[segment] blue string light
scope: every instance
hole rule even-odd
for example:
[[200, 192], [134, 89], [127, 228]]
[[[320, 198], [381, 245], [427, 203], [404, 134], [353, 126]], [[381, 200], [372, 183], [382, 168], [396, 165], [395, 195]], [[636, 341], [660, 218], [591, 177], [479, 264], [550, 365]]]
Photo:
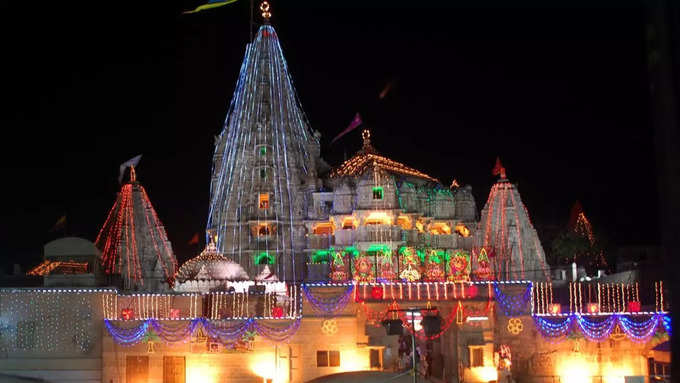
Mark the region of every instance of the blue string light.
[[312, 305], [316, 309], [325, 313], [330, 314], [340, 311], [348, 304], [352, 292], [354, 288], [354, 285], [348, 285], [344, 293], [337, 297], [323, 300], [315, 297], [307, 285], [303, 285], [302, 289], [307, 299]]
[[666, 314], [662, 316], [662, 322], [665, 329], [669, 336], [673, 335], [672, 334], [672, 327], [671, 325], [672, 323], [670, 315]]
[[554, 339], [566, 336], [574, 329], [573, 323], [576, 323], [578, 329], [588, 340], [598, 342], [608, 339], [617, 324], [628, 338], [635, 342], [647, 342], [655, 334], [660, 322], [664, 325], [666, 332], [670, 334], [670, 316], [666, 314], [654, 314], [650, 317], [642, 321], [635, 320], [642, 316], [638, 316], [615, 314], [608, 316], [596, 316], [590, 317], [577, 314], [572, 314], [568, 316], [554, 317], [538, 316], [534, 314], [533, 318], [536, 325], [543, 336], [550, 339]]
[[[255, 40], [247, 47], [234, 94], [229, 107], [223, 129], [217, 139], [213, 160], [213, 172], [207, 233], [217, 234], [217, 247], [223, 252], [236, 258], [240, 264], [244, 264], [243, 255], [250, 254], [250, 250], [263, 251], [275, 251], [279, 256], [279, 277], [284, 280], [297, 278], [295, 231], [299, 213], [296, 209], [297, 180], [292, 179], [298, 171], [303, 178], [314, 174], [313, 159], [309, 149], [319, 141], [312, 133], [296, 93], [276, 32], [271, 25], [263, 25], [259, 29]], [[255, 242], [252, 248], [246, 248], [239, 240], [248, 229], [245, 225], [246, 203], [251, 203], [253, 195], [264, 190], [271, 191], [269, 208], [263, 210], [264, 220], [276, 218], [281, 224], [270, 239]], [[264, 179], [256, 182], [251, 171], [256, 170], [247, 165], [249, 154], [256, 150], [256, 145], [265, 145], [263, 164], [266, 168]], [[227, 237], [231, 238], [231, 248], [226, 248]], [[264, 189], [259, 186], [262, 182], [266, 183]]]
[[142, 341], [151, 327], [161, 339], [169, 343], [185, 341], [191, 337], [200, 325], [204, 328], [208, 336], [226, 344], [230, 343], [242, 338], [247, 331], [254, 331], [259, 335], [276, 342], [282, 342], [294, 335], [299, 328], [302, 318], [295, 319], [288, 325], [282, 328], [267, 325], [252, 318], [243, 321], [235, 325], [225, 326], [230, 321], [212, 321], [205, 318], [196, 318], [187, 323], [174, 326], [162, 323], [155, 319], [148, 319], [143, 321], [138, 325], [130, 328], [118, 327], [109, 320], [105, 319], [105, 325], [111, 336], [118, 344], [127, 345], [133, 345]]
[[530, 282], [522, 295], [513, 296], [507, 295], [501, 291], [499, 283], [495, 282], [494, 285], [494, 292], [496, 301], [504, 312], [506, 316], [511, 317], [523, 315], [527, 314], [531, 297], [531, 292], [532, 286]]

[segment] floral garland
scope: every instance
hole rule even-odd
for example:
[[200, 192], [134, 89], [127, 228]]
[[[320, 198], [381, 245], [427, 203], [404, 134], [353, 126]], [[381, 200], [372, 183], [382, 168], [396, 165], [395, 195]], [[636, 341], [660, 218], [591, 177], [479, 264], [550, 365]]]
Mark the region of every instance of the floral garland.
[[144, 320], [135, 326], [126, 328], [118, 326], [107, 319], [104, 320], [105, 325], [110, 334], [117, 343], [124, 345], [134, 345], [144, 341], [148, 332], [153, 331], [159, 338], [168, 343], [184, 342], [192, 337], [200, 325], [210, 337], [216, 339], [225, 344], [241, 339], [247, 332], [254, 330], [257, 334], [275, 342], [284, 342], [297, 332], [300, 326], [301, 318], [295, 320], [286, 327], [280, 328], [266, 325], [251, 318], [231, 326], [225, 326], [219, 321], [214, 321], [204, 318], [197, 318], [185, 323], [174, 325], [169, 325], [153, 319]]
[[574, 333], [575, 327], [588, 340], [596, 342], [600, 342], [609, 338], [615, 328], [618, 326], [625, 335], [632, 341], [642, 343], [649, 341], [656, 333], [660, 325], [664, 326], [666, 332], [670, 334], [670, 326], [666, 326], [666, 323], [670, 323], [670, 316], [667, 314], [655, 314], [643, 321], [637, 321], [631, 316], [616, 314], [611, 315], [604, 318], [600, 316], [594, 318], [590, 318], [580, 315], [574, 314], [569, 316], [557, 318], [553, 318], [534, 316], [534, 321], [536, 326], [544, 337], [553, 340], [567, 337]]
[[338, 297], [333, 298], [329, 299], [321, 299], [314, 297], [309, 287], [303, 284], [303, 291], [307, 299], [312, 305], [316, 309], [320, 311], [328, 314], [332, 314], [341, 310], [347, 305], [350, 300], [351, 294], [354, 288], [354, 285], [349, 285], [346, 289], [344, 293]]

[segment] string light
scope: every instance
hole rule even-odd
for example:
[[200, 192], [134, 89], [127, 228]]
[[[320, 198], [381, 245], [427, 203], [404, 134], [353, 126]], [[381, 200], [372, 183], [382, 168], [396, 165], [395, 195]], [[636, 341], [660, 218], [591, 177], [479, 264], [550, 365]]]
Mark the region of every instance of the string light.
[[153, 207], [144, 188], [136, 181], [134, 167], [131, 167], [131, 180], [123, 186], [95, 241], [95, 245], [102, 251], [101, 262], [105, 274], [122, 274], [129, 283], [144, 286], [143, 278], [145, 273], [151, 274], [154, 270], [142, 270], [138, 249], [145, 245], [137, 243], [136, 232], [141, 226], [140, 233], [144, 233], [143, 238], [150, 240], [157, 262], [163, 271], [166, 281], [172, 285], [177, 265], [175, 257], [169, 245], [166, 232]]
[[[532, 278], [550, 280], [543, 250], [526, 208], [520, 198], [515, 186], [505, 179], [501, 179], [492, 186], [488, 199], [482, 211], [482, 219], [480, 223], [481, 235], [476, 238], [474, 247], [495, 253], [493, 259], [493, 268], [496, 280], [524, 279], [527, 274], [528, 270], [532, 270]], [[511, 242], [511, 238], [517, 238], [518, 243], [516, 249]], [[527, 241], [522, 240], [528, 235], [533, 240]], [[510, 211], [511, 217], [506, 216]], [[526, 253], [532, 254], [529, 258]]]

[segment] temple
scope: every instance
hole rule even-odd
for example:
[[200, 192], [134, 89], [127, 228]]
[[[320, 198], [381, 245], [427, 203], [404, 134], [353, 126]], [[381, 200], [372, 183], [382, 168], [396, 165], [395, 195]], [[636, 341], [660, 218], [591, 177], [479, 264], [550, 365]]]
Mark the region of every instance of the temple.
[[[615, 382], [663, 379], [669, 374], [671, 315], [663, 281], [645, 284], [635, 278], [619, 279], [614, 275], [551, 274], [543, 248], [516, 185], [511, 183], [499, 159], [492, 173], [498, 177], [480, 214], [469, 184], [444, 186], [436, 177], [392, 159], [380, 150], [380, 138], [364, 128], [361, 149], [344, 163], [328, 166], [320, 155], [320, 132], [312, 130], [301, 108], [266, 1], [260, 6], [265, 22], [248, 45], [222, 131], [216, 139], [212, 167], [205, 248], [182, 265], [178, 265], [164, 227], [133, 167], [95, 241], [68, 237], [45, 245], [45, 259], [27, 274], [36, 286], [6, 286], [0, 289], [0, 374], [52, 382], [175, 383], [260, 382], [264, 383], [321, 382], [337, 373], [374, 372], [383, 380], [413, 371], [432, 382], [497, 382], [511, 379], [534, 383], [549, 381]], [[369, 381], [368, 375], [356, 375], [357, 381]]]

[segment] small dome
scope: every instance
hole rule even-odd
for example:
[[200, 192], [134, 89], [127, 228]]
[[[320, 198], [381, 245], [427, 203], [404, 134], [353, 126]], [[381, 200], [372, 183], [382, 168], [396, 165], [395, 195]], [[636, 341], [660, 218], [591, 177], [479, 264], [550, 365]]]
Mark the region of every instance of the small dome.
[[183, 282], [187, 280], [202, 279], [227, 280], [247, 280], [249, 278], [242, 266], [219, 253], [214, 243], [210, 242], [200, 254], [184, 263], [179, 269], [177, 273], [176, 278], [179, 282]]

